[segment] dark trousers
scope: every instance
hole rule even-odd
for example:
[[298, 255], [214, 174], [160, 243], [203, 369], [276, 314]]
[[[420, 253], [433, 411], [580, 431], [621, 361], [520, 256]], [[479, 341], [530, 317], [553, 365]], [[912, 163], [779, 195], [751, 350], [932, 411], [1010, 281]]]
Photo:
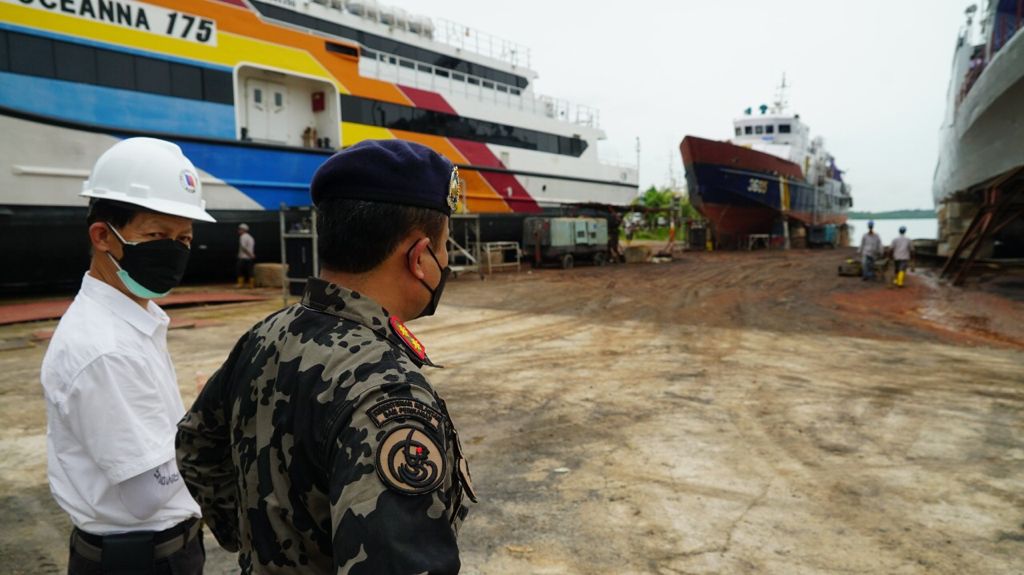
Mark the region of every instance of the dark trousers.
[[[203, 541], [203, 534], [201, 530], [196, 537], [192, 538], [184, 548], [169, 556], [154, 563], [151, 573], [155, 575], [202, 575], [206, 556]], [[71, 549], [68, 564], [68, 575], [113, 575], [104, 572], [102, 564], [88, 560]]]
[[242, 277], [247, 281], [253, 276], [254, 262], [252, 259], [246, 259], [238, 258], [236, 268], [238, 277]]

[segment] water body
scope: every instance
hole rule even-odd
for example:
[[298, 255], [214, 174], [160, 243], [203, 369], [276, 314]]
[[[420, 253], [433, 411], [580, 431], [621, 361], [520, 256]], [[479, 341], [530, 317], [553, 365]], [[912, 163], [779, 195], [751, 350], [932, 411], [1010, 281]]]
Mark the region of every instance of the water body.
[[[907, 226], [907, 236], [913, 239], [937, 239], [938, 226], [936, 218], [922, 218], [920, 219], [883, 219], [875, 220], [875, 232], [880, 235], [883, 242], [888, 245], [892, 239], [899, 235], [899, 226]], [[850, 237], [852, 245], [859, 245], [860, 238], [867, 230], [867, 220], [851, 220], [847, 220], [852, 229]]]

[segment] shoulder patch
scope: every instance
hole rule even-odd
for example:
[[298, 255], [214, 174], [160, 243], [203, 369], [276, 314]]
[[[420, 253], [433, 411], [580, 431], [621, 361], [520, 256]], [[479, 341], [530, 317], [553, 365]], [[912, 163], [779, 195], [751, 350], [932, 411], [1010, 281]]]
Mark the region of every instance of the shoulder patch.
[[426, 360], [426, 354], [425, 349], [419, 341], [405, 325], [401, 320], [394, 316], [389, 317], [390, 326], [395, 333], [402, 341], [414, 354], [418, 358], [422, 361]]
[[403, 420], [409, 418], [415, 419], [430, 427], [434, 432], [441, 432], [443, 423], [447, 420], [442, 414], [425, 403], [416, 399], [406, 398], [395, 398], [380, 402], [366, 411], [368, 415], [378, 428], [382, 428], [387, 423], [394, 420]]
[[438, 488], [447, 472], [447, 459], [439, 444], [427, 433], [412, 426], [401, 426], [388, 433], [377, 446], [376, 467], [379, 477], [388, 488], [405, 495], [416, 495], [428, 493]]

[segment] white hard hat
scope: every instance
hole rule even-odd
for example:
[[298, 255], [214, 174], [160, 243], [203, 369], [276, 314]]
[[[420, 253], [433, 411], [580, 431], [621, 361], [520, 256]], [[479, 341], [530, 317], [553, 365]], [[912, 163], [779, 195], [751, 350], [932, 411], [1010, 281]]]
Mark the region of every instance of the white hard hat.
[[247, 231], [250, 229], [248, 225], [245, 223], [241, 223], [238, 225], [238, 229], [245, 231]]
[[123, 140], [106, 151], [97, 161], [88, 180], [84, 182], [81, 196], [133, 204], [156, 212], [209, 222], [216, 222], [205, 210], [201, 183], [195, 167], [176, 144], [158, 139], [140, 137]]

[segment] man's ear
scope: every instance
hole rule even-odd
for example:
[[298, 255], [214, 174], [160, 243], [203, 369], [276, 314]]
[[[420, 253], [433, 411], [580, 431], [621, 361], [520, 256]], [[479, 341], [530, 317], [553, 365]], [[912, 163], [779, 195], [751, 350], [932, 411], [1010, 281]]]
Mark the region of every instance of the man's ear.
[[421, 280], [425, 279], [425, 274], [422, 262], [422, 257], [429, 257], [429, 255], [425, 255], [430, 242], [429, 238], [423, 237], [417, 241], [409, 251], [406, 264], [410, 272], [417, 278]]
[[102, 252], [109, 252], [113, 251], [112, 244], [117, 243], [117, 239], [113, 235], [108, 226], [105, 222], [95, 222], [89, 226], [88, 231], [92, 246], [95, 251]]

